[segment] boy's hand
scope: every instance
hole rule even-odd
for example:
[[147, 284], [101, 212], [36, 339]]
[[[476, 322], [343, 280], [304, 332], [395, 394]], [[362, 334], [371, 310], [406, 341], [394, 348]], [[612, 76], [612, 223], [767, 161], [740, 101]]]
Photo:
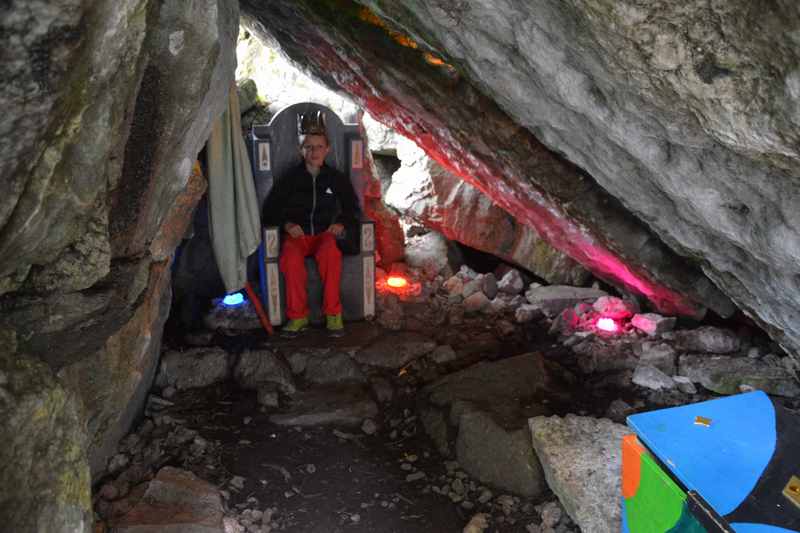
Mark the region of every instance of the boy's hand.
[[302, 237], [304, 234], [302, 227], [296, 224], [289, 222], [287, 222], [284, 227], [286, 231], [291, 237], [296, 238]]
[[344, 227], [342, 224], [338, 223], [334, 223], [329, 227], [327, 231], [332, 232], [335, 237], [339, 238], [343, 236], [344, 232]]

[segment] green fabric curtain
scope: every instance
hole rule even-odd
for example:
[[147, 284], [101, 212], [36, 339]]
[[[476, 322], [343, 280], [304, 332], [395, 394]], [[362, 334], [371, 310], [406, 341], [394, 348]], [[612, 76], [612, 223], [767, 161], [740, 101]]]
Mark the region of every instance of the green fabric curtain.
[[212, 245], [218, 267], [227, 292], [231, 293], [243, 288], [247, 280], [247, 259], [258, 247], [261, 237], [259, 209], [251, 167], [241, 130], [240, 113], [237, 90], [234, 83], [229, 92], [228, 108], [215, 123], [207, 143], [209, 222]]

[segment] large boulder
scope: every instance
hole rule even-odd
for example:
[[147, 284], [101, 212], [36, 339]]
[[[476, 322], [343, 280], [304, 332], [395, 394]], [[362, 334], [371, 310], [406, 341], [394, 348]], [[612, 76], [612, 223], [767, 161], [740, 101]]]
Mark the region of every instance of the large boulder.
[[568, 415], [564, 417], [532, 417], [529, 422], [533, 446], [542, 465], [549, 486], [557, 496], [569, 515], [580, 527], [582, 531], [596, 533], [618, 533], [621, 528], [620, 497], [621, 492], [621, 437], [632, 432], [624, 426], [605, 419]]
[[546, 488], [542, 468], [532, 449], [529, 431], [525, 428], [508, 430], [498, 425], [489, 414], [478, 410], [466, 409], [457, 420], [458, 432], [455, 448], [457, 459], [462, 468], [481, 481], [527, 497], [539, 496]]
[[154, 478], [140, 487], [134, 489], [126, 499], [126, 505], [129, 509], [126, 513], [111, 520], [110, 526], [115, 533], [226, 533], [223, 523], [224, 512], [221, 495], [218, 489], [209, 483], [200, 479], [191, 472], [171, 467], [163, 467]]
[[532, 353], [513, 357], [490, 363], [481, 363], [447, 376], [424, 388], [418, 396], [423, 425], [441, 453], [448, 455], [454, 454], [465, 470], [482, 481], [516, 493], [531, 496], [539, 495], [543, 488], [541, 468], [532, 452], [527, 423], [528, 417], [550, 413], [544, 399], [567, 398], [571, 377], [557, 366], [548, 362], [538, 354]]
[[761, 359], [755, 359], [744, 357], [714, 356], [703, 354], [690, 354], [679, 357], [678, 373], [688, 378], [709, 390], [721, 394], [735, 394], [745, 390], [758, 389], [771, 394], [790, 397], [800, 397], [800, 384], [796, 377], [782, 361], [773, 357]]

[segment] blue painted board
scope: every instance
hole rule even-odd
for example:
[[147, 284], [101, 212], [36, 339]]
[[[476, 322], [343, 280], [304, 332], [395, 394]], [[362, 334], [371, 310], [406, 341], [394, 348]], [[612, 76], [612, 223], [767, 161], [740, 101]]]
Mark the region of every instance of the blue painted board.
[[[759, 391], [694, 404], [633, 415], [626, 420], [645, 444], [672, 472], [688, 489], [698, 491], [719, 515], [724, 516], [737, 508], [753, 489], [770, 461], [776, 448], [776, 425], [773, 405], [767, 395]], [[712, 420], [708, 426], [696, 423], [697, 415]]]

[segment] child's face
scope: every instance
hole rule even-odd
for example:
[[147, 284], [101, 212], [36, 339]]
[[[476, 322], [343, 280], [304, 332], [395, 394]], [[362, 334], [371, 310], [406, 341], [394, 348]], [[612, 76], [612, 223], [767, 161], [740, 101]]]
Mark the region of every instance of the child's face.
[[306, 165], [312, 168], [317, 168], [321, 167], [330, 149], [330, 147], [325, 136], [323, 135], [311, 135], [307, 135], [301, 147], [301, 151]]

